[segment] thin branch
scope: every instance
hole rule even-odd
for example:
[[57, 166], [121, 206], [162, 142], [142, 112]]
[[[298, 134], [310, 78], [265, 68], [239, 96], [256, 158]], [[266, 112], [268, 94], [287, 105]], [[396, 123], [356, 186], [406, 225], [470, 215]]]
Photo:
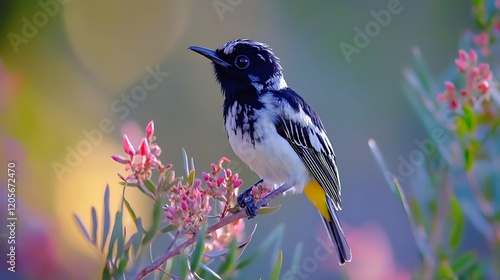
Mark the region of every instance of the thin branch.
[[[164, 255], [159, 258], [155, 261], [141, 270], [139, 272], [133, 279], [139, 280], [143, 278], [153, 271], [157, 269], [169, 259], [181, 253], [185, 249], [196, 242], [197, 234], [195, 234], [189, 239], [184, 242], [177, 247], [171, 250], [167, 250]], [[220, 221], [213, 225], [207, 228], [206, 234], [210, 234], [216, 230], [241, 219], [247, 217], [247, 213], [243, 211], [238, 212], [238, 213], [224, 217]], [[286, 191], [292, 187], [285, 184], [274, 190], [269, 194], [257, 203], [257, 207], [268, 204], [269, 202], [273, 200], [281, 194]]]

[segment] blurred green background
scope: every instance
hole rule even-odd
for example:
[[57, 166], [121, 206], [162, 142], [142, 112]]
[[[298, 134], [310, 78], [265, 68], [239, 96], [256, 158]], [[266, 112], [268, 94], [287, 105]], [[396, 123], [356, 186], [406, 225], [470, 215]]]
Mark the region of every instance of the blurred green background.
[[[324, 261], [308, 262], [325, 233], [319, 216], [303, 196], [285, 196], [280, 211], [246, 222], [247, 233], [258, 222], [258, 228], [248, 252], [279, 224], [284, 224], [285, 234], [280, 244], [284, 254], [284, 273], [290, 268], [293, 251], [298, 243], [304, 243], [303, 258], [309, 279], [320, 279], [339, 273], [359, 279], [372, 275], [378, 279], [407, 279], [419, 261], [404, 210], [387, 188], [366, 144], [369, 138], [376, 139], [393, 169], [417, 147], [414, 141], [427, 137], [402, 92], [402, 69], [411, 64], [412, 48], [418, 46], [435, 74], [441, 73], [456, 58], [459, 36], [471, 24], [468, 2], [447, 0], [437, 1], [386, 0], [382, 1], [245, 1], [241, 0], [187, 1], [71, 0], [11, 1], [0, 1], [0, 139], [2, 146], [0, 157], [5, 169], [9, 159], [17, 162], [18, 266], [19, 274], [0, 271], [1, 279], [58, 277], [76, 279], [94, 279], [99, 277], [103, 260], [87, 245], [72, 220], [72, 213], [78, 213], [88, 223], [92, 204], [100, 210], [106, 182], [110, 184], [116, 206], [121, 192], [116, 174], [123, 167], [111, 161], [110, 154], [123, 154], [121, 146], [122, 133], [128, 133], [137, 146], [143, 129], [150, 120], [155, 120], [158, 143], [163, 148], [162, 161], [173, 163], [178, 173], [182, 173], [181, 147], [194, 157], [197, 170], [206, 170], [223, 155], [232, 159], [231, 168], [239, 173], [247, 186], [259, 178], [236, 158], [228, 143], [221, 116], [222, 97], [208, 61], [186, 49], [190, 44], [216, 48], [234, 38], [249, 38], [269, 44], [281, 60], [287, 82], [311, 104], [322, 118], [336, 152], [342, 179], [343, 210], [340, 216], [353, 251], [353, 263], [339, 268], [333, 255]], [[356, 26], [363, 30], [375, 20], [373, 14], [397, 4], [400, 10], [370, 38], [368, 43], [347, 59], [339, 46], [342, 42], [355, 46]], [[276, 256], [261, 259], [240, 274], [240, 279], [255, 279], [268, 276]], [[158, 84], [144, 90], [144, 82], [153, 70], [165, 72], [149, 80]], [[6, 172], [1, 172], [0, 195], [6, 195]], [[132, 202], [141, 207], [141, 195]], [[0, 210], [0, 217], [5, 220], [6, 210]], [[0, 239], [4, 258], [5, 239]], [[0, 207], [7, 209], [3, 198]]]

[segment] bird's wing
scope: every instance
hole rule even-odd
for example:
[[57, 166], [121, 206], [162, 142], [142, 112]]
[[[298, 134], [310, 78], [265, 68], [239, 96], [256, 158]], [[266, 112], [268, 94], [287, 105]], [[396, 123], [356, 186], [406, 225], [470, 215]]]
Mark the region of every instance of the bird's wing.
[[280, 104], [280, 114], [276, 121], [276, 129], [279, 134], [288, 141], [303, 162], [326, 193], [333, 200], [336, 211], [341, 209], [341, 187], [333, 149], [320, 120], [318, 116], [310, 106], [297, 94], [291, 88], [286, 91], [281, 90], [276, 96]]

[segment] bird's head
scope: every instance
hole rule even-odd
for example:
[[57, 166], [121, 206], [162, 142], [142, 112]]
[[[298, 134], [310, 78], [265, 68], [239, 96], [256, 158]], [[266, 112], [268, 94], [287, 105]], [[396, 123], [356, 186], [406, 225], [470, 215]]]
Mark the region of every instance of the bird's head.
[[214, 68], [215, 75], [221, 86], [222, 91], [226, 97], [234, 95], [247, 94], [259, 94], [264, 91], [271, 90], [277, 90], [286, 87], [278, 57], [275, 56], [270, 48], [266, 44], [246, 39], [238, 39], [229, 42], [214, 51], [206, 48], [195, 46], [188, 47], [189, 49], [198, 53], [211, 60]]

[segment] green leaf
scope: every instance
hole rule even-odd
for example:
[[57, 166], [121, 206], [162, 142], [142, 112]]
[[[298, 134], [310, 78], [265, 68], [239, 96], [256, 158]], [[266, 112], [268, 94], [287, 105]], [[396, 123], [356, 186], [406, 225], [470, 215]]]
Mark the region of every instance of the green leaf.
[[450, 202], [451, 214], [454, 221], [454, 223], [451, 230], [450, 237], [450, 245], [452, 249], [452, 250], [456, 251], [457, 250], [459, 246], [461, 241], [464, 228], [464, 223], [465, 221], [464, 214], [458, 201], [456, 197], [452, 196], [450, 200]]
[[122, 222], [122, 217], [123, 213], [121, 211], [117, 211], [115, 216], [115, 220], [108, 247], [108, 252], [107, 259], [110, 260], [114, 259], [113, 256], [113, 251], [115, 244], [120, 235], [121, 237], [123, 233]]
[[415, 47], [412, 51], [413, 55], [413, 62], [415, 73], [416, 74], [421, 85], [421, 87], [426, 93], [430, 91], [432, 87], [432, 85], [433, 79], [430, 71], [421, 53], [420, 49], [416, 48]]
[[190, 266], [192, 271], [196, 271], [201, 260], [202, 254], [205, 247], [205, 237], [207, 228], [207, 224], [206, 223], [204, 223], [202, 229], [197, 232], [196, 235], [197, 235], [196, 240], [196, 245], [191, 256], [191, 261]]
[[281, 208], [282, 204], [281, 204], [274, 206], [270, 206], [262, 207], [258, 210], [258, 214], [261, 215], [269, 214], [277, 211]]
[[293, 256], [292, 263], [291, 267], [294, 268], [298, 268], [302, 259], [303, 244], [299, 242], [295, 248]]
[[135, 224], [136, 224], [137, 218], [137, 217], [135, 213], [130, 204], [125, 197], [123, 197], [123, 201], [128, 212], [134, 223]]
[[156, 188], [154, 184], [149, 180], [144, 180], [144, 184], [148, 190], [149, 192], [150, 190], [151, 194], [155, 195], [156, 193]]
[[195, 172], [196, 171], [192, 170], [189, 172], [188, 181], [191, 185], [194, 183], [195, 176]]
[[179, 262], [180, 276], [181, 279], [187, 279], [187, 276], [189, 271], [188, 262], [186, 257], [184, 254], [180, 254], [178, 257]]
[[471, 252], [468, 252], [463, 254], [456, 259], [452, 265], [452, 270], [458, 275], [460, 274], [469, 268], [475, 263], [476, 259], [475, 253]]
[[155, 202], [153, 216], [153, 221], [144, 238], [142, 244], [146, 244], [152, 240], [155, 237], [162, 218], [162, 214], [163, 212], [161, 199], [157, 199]]
[[178, 226], [170, 224], [166, 226], [160, 230], [161, 233], [165, 233], [178, 229]]
[[474, 153], [472, 149], [473, 148], [467, 147], [464, 149], [464, 153], [465, 167], [466, 172], [469, 172], [474, 164]]
[[462, 119], [463, 119], [466, 131], [471, 134], [475, 131], [477, 122], [477, 117], [475, 113], [471, 107], [469, 105], [465, 104], [463, 107], [463, 112]]
[[273, 280], [279, 280], [279, 277], [282, 265], [282, 253], [281, 249], [278, 253], [278, 257], [274, 266], [270, 279]]
[[214, 271], [209, 267], [203, 263], [201, 261], [200, 264], [200, 268], [208, 273], [212, 276], [217, 279], [222, 280], [222, 278]]
[[234, 267], [234, 265], [236, 260], [237, 252], [238, 248], [236, 239], [234, 238], [233, 238], [228, 248], [230, 250], [229, 251], [225, 259], [221, 265], [219, 269], [219, 274], [223, 275], [231, 271]]
[[97, 234], [98, 226], [97, 213], [95, 207], [93, 207], [91, 208], [92, 224], [92, 242], [97, 248]]
[[110, 196], [109, 185], [106, 185], [106, 187], [104, 195], [104, 211], [103, 216], [104, 214], [103, 221], [104, 219], [103, 226], [103, 233], [101, 247], [101, 251], [103, 252], [108, 237], [110, 226], [110, 208], [109, 210]]
[[73, 215], [77, 223], [77, 225], [80, 230], [83, 234], [86, 239], [90, 242], [92, 243], [92, 241], [88, 232], [78, 215], [74, 214]]
[[111, 280], [112, 278], [111, 273], [107, 265], [105, 265], [102, 273], [102, 279], [105, 280]]
[[142, 226], [142, 221], [140, 217], [139, 217], [136, 222], [137, 231], [131, 238], [132, 242], [132, 246], [134, 255], [137, 255], [139, 250], [140, 245], [144, 234], [144, 230]]
[[410, 206], [413, 211], [413, 214], [416, 224], [422, 226], [424, 225], [424, 221], [422, 212], [419, 202], [413, 197], [411, 197], [409, 201], [410, 202]]
[[188, 171], [190, 170], [189, 166], [189, 162], [187, 153], [184, 148], [182, 148], [182, 152], [183, 164], [186, 176], [189, 176], [190, 172]]
[[457, 276], [453, 273], [453, 271], [450, 266], [448, 261], [446, 260], [442, 260], [440, 263], [440, 264], [437, 271], [438, 277], [435, 279], [449, 279], [458, 280]]

